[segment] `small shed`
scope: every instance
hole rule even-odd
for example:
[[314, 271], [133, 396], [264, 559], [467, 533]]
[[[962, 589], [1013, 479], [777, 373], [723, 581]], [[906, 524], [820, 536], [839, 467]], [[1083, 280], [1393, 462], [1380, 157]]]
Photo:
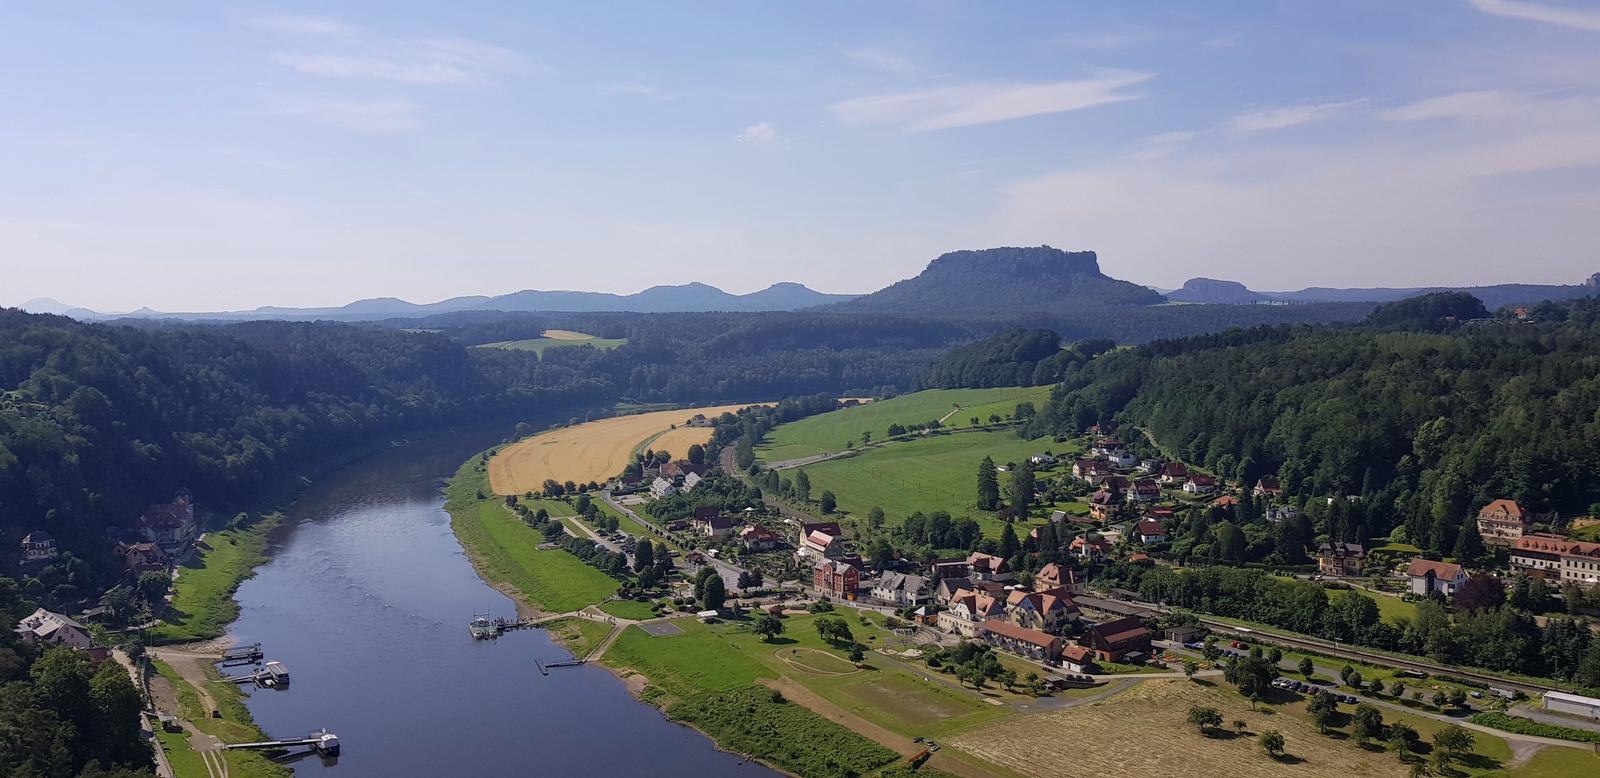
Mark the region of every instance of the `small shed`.
[[719, 611], [715, 610], [704, 610], [697, 613], [696, 616], [702, 623], [709, 623], [716, 620], [719, 615]]
[[1179, 643], [1186, 643], [1193, 642], [1199, 639], [1206, 633], [1206, 629], [1198, 625], [1173, 626], [1164, 630], [1164, 638], [1169, 641]]
[[1544, 706], [1546, 710], [1593, 719], [1600, 719], [1600, 699], [1555, 691], [1548, 691], [1543, 694]]

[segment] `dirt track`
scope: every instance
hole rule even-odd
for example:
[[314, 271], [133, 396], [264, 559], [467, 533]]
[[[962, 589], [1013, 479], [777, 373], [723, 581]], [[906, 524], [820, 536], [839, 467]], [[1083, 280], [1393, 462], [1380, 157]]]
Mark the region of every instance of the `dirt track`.
[[635, 447], [655, 436], [661, 436], [651, 447], [665, 448], [681, 458], [690, 443], [709, 440], [710, 428], [683, 428], [688, 419], [700, 412], [712, 417], [748, 406], [743, 404], [655, 412], [597, 420], [536, 435], [508, 446], [491, 459], [489, 465], [490, 486], [498, 494], [520, 494], [541, 489], [546, 479], [581, 482], [603, 481], [617, 475], [631, 461]]

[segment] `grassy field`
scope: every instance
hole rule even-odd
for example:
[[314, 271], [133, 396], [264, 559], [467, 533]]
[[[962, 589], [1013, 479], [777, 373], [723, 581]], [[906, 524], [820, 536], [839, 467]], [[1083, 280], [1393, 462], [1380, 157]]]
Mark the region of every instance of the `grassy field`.
[[929, 390], [822, 414], [783, 425], [774, 430], [757, 449], [758, 457], [765, 461], [782, 461], [842, 450], [848, 441], [861, 445], [863, 432], [870, 432], [875, 440], [887, 439], [887, 426], [896, 423], [903, 425], [928, 422], [948, 415], [959, 405], [961, 409], [944, 421], [946, 427], [969, 427], [971, 418], [976, 415], [984, 425], [992, 412], [1008, 419], [1019, 402], [1030, 401], [1040, 408], [1049, 397], [1052, 386], [983, 389]]
[[[969, 515], [984, 521], [986, 533], [999, 531], [998, 522], [977, 509], [976, 471], [985, 454], [1001, 465], [1009, 461], [1020, 461], [1047, 448], [1059, 454], [1069, 445], [1046, 440], [1020, 441], [1011, 430], [937, 435], [901, 442], [853, 456], [803, 467], [810, 479], [813, 498], [826, 490], [834, 492], [842, 511], [864, 514], [875, 506], [883, 507], [890, 525], [898, 524], [913, 511], [947, 511], [954, 515]], [[1008, 476], [1001, 474], [1002, 486], [1008, 482]]]
[[178, 576], [173, 587], [173, 597], [164, 623], [149, 631], [152, 641], [159, 644], [209, 639], [223, 635], [228, 624], [238, 615], [238, 607], [231, 597], [241, 582], [252, 574], [254, 567], [262, 562], [268, 532], [282, 519], [278, 513], [259, 518], [247, 526], [207, 534], [199, 552], [178, 569]]
[[542, 356], [545, 351], [551, 348], [579, 346], [590, 346], [603, 350], [611, 350], [627, 343], [626, 339], [614, 339], [600, 338], [589, 334], [565, 330], [545, 330], [540, 338], [498, 342], [483, 344], [476, 347], [532, 351]]
[[[243, 703], [243, 695], [235, 685], [216, 680], [206, 684], [206, 692], [216, 704], [221, 717], [213, 718], [208, 715], [195, 688], [169, 665], [158, 660], [152, 660], [152, 668], [171, 685], [179, 701], [178, 715], [201, 731], [215, 736], [226, 743], [249, 742], [266, 739], [266, 734], [255, 725]], [[225, 751], [229, 774], [243, 778], [287, 778], [293, 771], [272, 762], [260, 753], [252, 751]], [[186, 733], [162, 733], [160, 740], [179, 778], [208, 775], [200, 757], [188, 747]]]
[[613, 600], [602, 604], [600, 610], [616, 617], [631, 620], [646, 620], [654, 617], [654, 612], [651, 603], [632, 600]]
[[1573, 778], [1577, 776], [1591, 776], [1600, 774], [1600, 756], [1584, 750], [1570, 748], [1548, 747], [1542, 749], [1527, 762], [1509, 771], [1492, 772], [1488, 774], [1497, 778], [1508, 776], [1512, 778]]
[[602, 419], [544, 432], [522, 440], [499, 451], [489, 462], [489, 481], [497, 494], [520, 494], [541, 489], [545, 480], [588, 482], [603, 481], [619, 474], [633, 459], [633, 452], [639, 444], [664, 433], [676, 433], [673, 438], [683, 450], [675, 453], [681, 456], [687, 451], [688, 442], [709, 440], [711, 428], [696, 428], [686, 432], [670, 429], [675, 425], [681, 426], [696, 413], [715, 416], [740, 409], [748, 405], [722, 406], [661, 411]]
[[618, 582], [563, 550], [541, 550], [536, 547], [545, 539], [505, 509], [501, 499], [490, 494], [484, 467], [476, 455], [461, 466], [446, 491], [446, 507], [451, 515], [453, 529], [479, 574], [492, 585], [509, 587], [520, 601], [534, 608], [555, 613], [575, 610], [600, 602], [618, 589]]
[[543, 627], [555, 641], [559, 642], [576, 657], [585, 657], [596, 648], [611, 631], [611, 625], [580, 618], [566, 618], [546, 623]]
[[[1403, 620], [1414, 620], [1416, 616], [1416, 607], [1414, 603], [1405, 601], [1397, 596], [1391, 596], [1365, 591], [1358, 592], [1375, 601], [1382, 620], [1392, 624], [1397, 624]], [[1333, 601], [1352, 592], [1352, 590], [1328, 590], [1329, 600]]]

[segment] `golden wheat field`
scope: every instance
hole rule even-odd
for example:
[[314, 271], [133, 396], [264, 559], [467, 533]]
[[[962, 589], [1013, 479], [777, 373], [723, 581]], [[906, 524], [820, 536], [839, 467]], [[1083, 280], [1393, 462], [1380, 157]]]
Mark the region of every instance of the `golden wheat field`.
[[711, 434], [711, 428], [686, 428], [684, 423], [698, 412], [713, 418], [725, 412], [734, 412], [752, 404], [741, 404], [654, 412], [598, 420], [535, 435], [508, 446], [492, 457], [489, 463], [490, 485], [498, 495], [520, 494], [541, 489], [545, 480], [585, 482], [606, 480], [620, 473], [632, 458], [634, 449], [648, 440], [652, 449], [664, 449], [681, 458], [690, 444], [707, 442]]
[[[1095, 703], [1009, 720], [962, 734], [951, 743], [964, 751], [1028, 776], [1139, 776], [1208, 775], [1248, 778], [1283, 776], [1346, 778], [1407, 775], [1407, 768], [1392, 754], [1371, 752], [1318, 734], [1314, 727], [1283, 712], [1272, 715], [1252, 712], [1238, 695], [1184, 680], [1141, 682], [1128, 691]], [[1245, 720], [1247, 734], [1222, 739], [1206, 738], [1185, 721], [1189, 708], [1197, 705], [1218, 708], [1226, 721]], [[1285, 736], [1289, 758], [1281, 762], [1268, 757], [1257, 748], [1254, 737], [1265, 729], [1277, 729]]]

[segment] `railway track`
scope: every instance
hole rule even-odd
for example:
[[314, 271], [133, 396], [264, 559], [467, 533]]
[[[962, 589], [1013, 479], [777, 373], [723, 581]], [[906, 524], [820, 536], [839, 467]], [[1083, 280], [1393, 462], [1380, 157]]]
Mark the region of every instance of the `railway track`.
[[[1276, 643], [1291, 648], [1300, 648], [1335, 657], [1360, 661], [1376, 665], [1436, 674], [1441, 673], [1480, 682], [1494, 688], [1517, 690], [1536, 695], [1548, 691], [1563, 691], [1559, 686], [1512, 680], [1462, 667], [1440, 664], [1421, 659], [1400, 657], [1385, 653], [1379, 653], [1333, 641], [1242, 627], [1201, 615], [1198, 620], [1205, 626], [1220, 633]], [[1143, 615], [1165, 613], [1168, 609], [1152, 603], [1103, 599], [1091, 596], [1081, 596], [1074, 599], [1082, 606], [1120, 615]]]

